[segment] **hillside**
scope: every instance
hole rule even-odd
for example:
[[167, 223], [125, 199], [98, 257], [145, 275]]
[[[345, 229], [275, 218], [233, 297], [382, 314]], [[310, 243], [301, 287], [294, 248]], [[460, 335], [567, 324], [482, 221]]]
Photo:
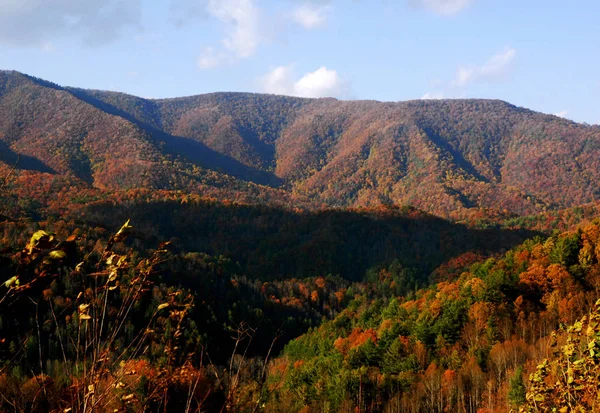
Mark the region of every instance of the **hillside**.
[[426, 412], [463, 411], [471, 412], [552, 411], [597, 411], [599, 358], [597, 352], [599, 306], [598, 293], [600, 220], [581, 225], [576, 231], [559, 234], [544, 240], [528, 241], [507, 253], [503, 257], [455, 267], [450, 279], [408, 295], [396, 296], [387, 287], [394, 279], [388, 271], [381, 271], [375, 299], [359, 294], [339, 316], [289, 343], [281, 357], [272, 364], [268, 382], [273, 390], [267, 411], [350, 411], [354, 409], [367, 412], [385, 411]]
[[275, 202], [286, 205], [357, 207], [385, 204], [411, 205], [442, 217], [466, 218], [483, 208], [498, 213], [524, 215], [579, 205], [599, 199], [600, 160], [600, 128], [576, 123], [493, 100], [452, 100], [387, 103], [368, 101], [340, 101], [333, 99], [309, 99], [240, 93], [220, 93], [172, 99], [148, 100], [120, 93], [66, 88], [14, 72], [0, 72], [0, 160], [4, 172], [19, 159], [13, 179], [59, 180], [73, 187], [103, 192], [141, 188], [185, 191], [253, 202]]
[[[120, 93], [68, 88], [15, 72], [0, 72], [0, 308], [1, 410], [42, 411], [281, 411], [513, 411], [520, 406], [535, 411], [540, 394], [547, 405], [564, 403], [560, 369], [569, 372], [573, 348], [594, 342], [576, 336], [600, 292], [600, 189], [600, 129], [490, 100], [415, 101], [395, 103], [309, 99], [241, 93], [222, 93], [152, 101]], [[570, 389], [573, 400], [594, 405], [587, 393], [598, 381], [592, 377], [587, 386]], [[597, 353], [578, 352], [580, 364], [597, 370]], [[564, 358], [548, 355], [553, 340], [568, 349]], [[574, 324], [565, 334], [560, 326]]]
[[[222, 156], [203, 145], [190, 139], [172, 137], [163, 132], [151, 129], [83, 101], [59, 86], [14, 72], [0, 72], [0, 174], [3, 178], [4, 207], [7, 211], [14, 210], [17, 217], [21, 209], [30, 212], [53, 202], [64, 208], [74, 198], [104, 197], [115, 191], [127, 191], [135, 189], [181, 191], [217, 196], [223, 199], [234, 199], [263, 202], [281, 202], [289, 204], [289, 195], [283, 191], [260, 184], [273, 181], [269, 174], [249, 168], [230, 158]], [[256, 183], [236, 180], [237, 175], [243, 176]], [[17, 201], [8, 203], [9, 194]], [[294, 201], [303, 204], [303, 199], [296, 197]]]
[[[547, 354], [551, 336], [562, 345], [566, 338], [559, 325], [575, 323], [593, 307], [599, 288], [600, 221], [583, 223], [577, 230], [528, 241], [507, 252], [485, 260], [472, 251], [496, 240], [498, 246], [514, 243], [516, 234], [474, 231], [413, 211], [329, 212], [297, 217], [275, 216], [276, 210], [259, 212], [243, 206], [230, 210], [207, 204], [194, 206], [202, 213], [199, 227], [185, 235], [213, 242], [223, 251], [236, 246], [269, 265], [283, 263], [272, 252], [281, 251], [301, 271], [303, 263], [325, 269], [330, 263], [358, 265], [373, 258], [382, 225], [393, 229], [382, 240], [398, 258], [421, 253], [421, 264], [438, 266], [432, 251], [445, 260], [462, 247], [469, 251], [448, 261], [434, 272], [430, 286], [418, 278], [420, 272], [404, 266], [399, 260], [370, 268], [363, 279], [353, 282], [332, 275], [272, 280], [268, 266], [261, 267], [262, 277], [252, 273], [254, 262], [235, 263], [224, 257], [178, 248], [187, 241], [175, 239], [146, 250], [135, 237], [144, 233], [127, 223], [109, 235], [102, 227], [76, 227], [65, 221], [29, 223], [24, 220], [0, 223], [0, 275], [5, 282], [0, 287], [0, 354], [4, 362], [0, 386], [5, 396], [0, 405], [3, 411], [17, 405], [17, 411], [86, 411], [86, 398], [97, 391], [100, 396], [92, 402], [104, 411], [183, 411], [186, 402], [205, 411], [250, 412], [263, 403], [265, 411], [481, 411], [508, 412], [529, 400], [532, 411], [541, 393], [547, 405], [565, 402], [560, 389], [570, 384], [561, 372], [537, 366], [537, 374], [549, 380], [525, 383], [524, 377], [545, 357], [568, 373], [575, 344], [583, 346], [576, 355], [597, 371], [597, 354], [585, 355], [593, 339], [570, 338], [562, 360]], [[597, 376], [571, 389], [572, 399], [591, 405], [595, 402], [584, 394], [597, 390]], [[153, 217], [162, 232], [167, 206], [147, 204], [139, 214]], [[185, 206], [174, 232], [189, 226], [197, 216]], [[257, 230], [266, 243], [253, 250], [250, 235]], [[283, 222], [288, 230], [275, 239], [272, 231]], [[597, 322], [586, 331], [597, 332]], [[106, 206], [98, 205], [95, 216]]]

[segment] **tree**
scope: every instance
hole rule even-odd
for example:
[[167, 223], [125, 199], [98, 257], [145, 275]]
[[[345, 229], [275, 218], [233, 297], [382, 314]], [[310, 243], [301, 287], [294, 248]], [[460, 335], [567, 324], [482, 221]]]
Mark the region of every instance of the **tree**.
[[519, 366], [516, 370], [513, 376], [509, 382], [508, 399], [511, 405], [515, 407], [519, 407], [526, 402], [526, 389], [522, 378], [523, 372], [523, 367]]

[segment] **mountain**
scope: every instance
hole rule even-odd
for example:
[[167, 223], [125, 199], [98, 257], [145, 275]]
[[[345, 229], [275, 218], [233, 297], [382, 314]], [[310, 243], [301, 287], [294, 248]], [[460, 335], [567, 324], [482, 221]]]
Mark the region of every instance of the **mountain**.
[[[276, 189], [279, 181], [273, 174], [249, 167], [228, 156], [224, 156], [197, 141], [173, 136], [136, 121], [131, 121], [127, 115], [110, 113], [103, 104], [93, 105], [77, 97], [74, 93], [54, 84], [14, 72], [0, 72], [0, 175], [4, 182], [2, 188], [17, 200], [11, 203], [3, 199], [7, 211], [19, 211], [24, 204], [33, 204], [25, 209], [30, 212], [53, 201], [62, 208], [76, 198], [80, 200], [102, 197], [115, 191], [142, 189], [189, 192], [229, 199], [277, 203], [290, 197], [285, 191]], [[294, 202], [303, 205], [302, 197], [295, 197]], [[244, 177], [246, 182], [235, 178]]]
[[0, 359], [2, 363], [0, 411], [56, 412], [115, 411], [227, 411], [231, 412], [328, 411], [538, 411], [540, 406], [572, 410], [575, 405], [597, 406], [600, 268], [599, 129], [492, 100], [417, 101], [390, 103], [227, 93], [154, 100], [117, 93], [64, 87], [15, 72], [0, 72]]
[[141, 188], [186, 191], [263, 202], [272, 200], [289, 205], [350, 207], [386, 204], [411, 205], [439, 216], [463, 218], [483, 209], [509, 214], [530, 214], [592, 202], [600, 198], [600, 128], [581, 124], [520, 108], [499, 100], [450, 100], [389, 103], [370, 101], [340, 101], [333, 99], [310, 99], [242, 93], [219, 93], [171, 99], [145, 99], [120, 93], [63, 87], [16, 72], [0, 72], [0, 142], [5, 170], [20, 156], [16, 172], [29, 171], [27, 176], [42, 174], [68, 180], [73, 186], [103, 191], [126, 190]]

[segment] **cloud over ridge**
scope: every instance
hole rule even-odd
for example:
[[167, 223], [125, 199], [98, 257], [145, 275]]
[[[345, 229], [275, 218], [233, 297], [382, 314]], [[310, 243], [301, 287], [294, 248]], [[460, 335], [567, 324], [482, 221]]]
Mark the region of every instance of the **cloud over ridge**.
[[267, 93], [303, 97], [314, 98], [331, 97], [344, 98], [349, 96], [350, 90], [349, 83], [341, 78], [336, 70], [329, 69], [323, 66], [312, 72], [307, 73], [295, 81], [294, 75], [293, 66], [289, 65], [287, 66], [280, 66], [274, 69], [259, 80], [262, 90]]

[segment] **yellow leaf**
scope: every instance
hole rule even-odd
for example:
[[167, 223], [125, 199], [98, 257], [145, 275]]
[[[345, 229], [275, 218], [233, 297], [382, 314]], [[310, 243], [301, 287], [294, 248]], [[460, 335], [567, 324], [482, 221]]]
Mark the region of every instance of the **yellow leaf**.
[[45, 246], [41, 244], [52, 242], [54, 238], [52, 235], [42, 230], [39, 230], [33, 234], [29, 242], [28, 247], [27, 246], [30, 255], [35, 247], [41, 246]]
[[48, 255], [49, 258], [53, 260], [58, 260], [66, 258], [67, 254], [63, 251], [61, 250], [57, 250], [55, 251], [51, 251]]
[[108, 280], [108, 282], [112, 282], [112, 281], [116, 280], [117, 276], [117, 272], [118, 271], [114, 270], [110, 273]]
[[168, 303], [162, 303], [164, 304], [160, 304], [157, 309], [159, 311], [170, 306], [169, 305]]
[[568, 344], [564, 346], [563, 347], [563, 352], [566, 356], [570, 356], [574, 354], [575, 349], [573, 344]]
[[116, 254], [112, 254], [107, 258], [106, 263], [108, 265], [113, 265], [114, 260], [118, 257]]
[[19, 285], [19, 281], [18, 276], [15, 276], [11, 278], [4, 282], [5, 287], [10, 288], [15, 287]]
[[130, 233], [133, 228], [130, 224], [130, 219], [127, 220], [127, 221], [120, 229], [114, 237], [114, 240], [117, 242], [124, 240]]

